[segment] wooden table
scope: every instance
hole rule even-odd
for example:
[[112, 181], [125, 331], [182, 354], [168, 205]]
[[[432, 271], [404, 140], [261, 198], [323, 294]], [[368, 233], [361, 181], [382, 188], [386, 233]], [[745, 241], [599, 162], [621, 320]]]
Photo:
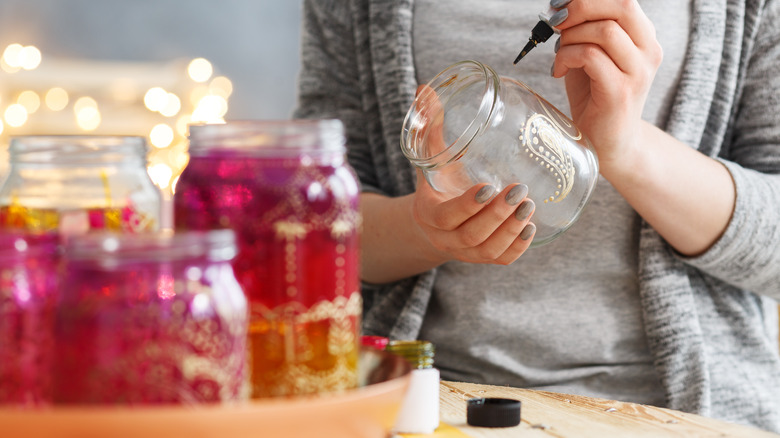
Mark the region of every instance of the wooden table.
[[[727, 437], [780, 438], [779, 435], [753, 428], [672, 410], [644, 405], [578, 396], [513, 388], [443, 381], [440, 386], [441, 425], [433, 435], [409, 435], [409, 437], [454, 438], [458, 437], [487, 438], [515, 437], [532, 438], [566, 438], [573, 437], [582, 438], [701, 437]], [[517, 399], [522, 402], [520, 426], [506, 428], [481, 428], [468, 426], [466, 420], [466, 400], [476, 397], [493, 397]]]

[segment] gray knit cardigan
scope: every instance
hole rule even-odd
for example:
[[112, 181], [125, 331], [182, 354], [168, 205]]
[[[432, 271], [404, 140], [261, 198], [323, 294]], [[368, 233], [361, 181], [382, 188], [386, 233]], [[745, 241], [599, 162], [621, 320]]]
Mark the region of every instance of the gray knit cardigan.
[[[736, 208], [726, 232], [710, 250], [697, 258], [684, 258], [674, 252], [646, 222], [641, 228], [639, 277], [644, 323], [651, 352], [665, 388], [667, 407], [747, 424], [780, 432], [780, 358], [777, 351], [777, 308], [774, 299], [780, 298], [780, 53], [780, 0], [694, 0], [692, 31], [678, 92], [665, 129], [675, 137], [726, 164], [737, 186]], [[363, 190], [398, 196], [414, 191], [415, 174], [398, 147], [402, 120], [414, 97], [416, 83], [412, 49], [412, 22], [413, 0], [308, 0], [304, 2], [301, 73], [299, 79], [299, 101], [293, 116], [303, 118], [338, 118], [344, 122], [348, 139], [348, 158], [360, 178]], [[363, 332], [401, 339], [416, 339], [426, 311], [436, 274], [435, 270], [390, 285], [364, 286]]]

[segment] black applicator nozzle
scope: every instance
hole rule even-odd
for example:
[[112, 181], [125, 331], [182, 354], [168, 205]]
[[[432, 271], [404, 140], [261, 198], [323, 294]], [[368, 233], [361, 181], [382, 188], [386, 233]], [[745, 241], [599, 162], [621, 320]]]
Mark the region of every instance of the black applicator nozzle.
[[528, 42], [514, 61], [513, 64], [516, 64], [524, 57], [535, 47], [540, 43], [546, 42], [554, 33], [553, 29], [547, 22], [540, 20], [533, 28]]

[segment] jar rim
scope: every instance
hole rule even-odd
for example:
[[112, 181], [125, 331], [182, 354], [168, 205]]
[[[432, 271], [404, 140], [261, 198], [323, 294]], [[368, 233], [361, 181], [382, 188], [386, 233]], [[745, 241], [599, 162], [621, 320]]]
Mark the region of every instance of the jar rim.
[[438, 98], [443, 91], [448, 91], [464, 81], [463, 74], [476, 75], [482, 79], [483, 90], [482, 97], [479, 107], [471, 120], [454, 142], [444, 146], [442, 150], [435, 153], [429, 153], [428, 148], [420, 148], [419, 141], [424, 137], [423, 128], [427, 124], [420, 120], [425, 116], [421, 114], [427, 106], [424, 100], [430, 97], [430, 93], [418, 93], [404, 119], [400, 141], [402, 151], [407, 158], [418, 167], [429, 169], [439, 167], [456, 160], [465, 152], [472, 140], [480, 134], [487, 126], [494, 112], [500, 86], [500, 77], [492, 68], [478, 61], [472, 60], [464, 60], [451, 65], [443, 70], [427, 83], [426, 87], [432, 90]]
[[257, 155], [265, 155], [270, 153], [331, 152], [343, 153], [345, 149], [345, 138], [343, 123], [337, 119], [294, 119], [292, 120], [238, 120], [215, 124], [190, 124], [188, 134], [190, 154], [195, 156], [207, 153], [212, 149], [229, 150], [237, 150], [244, 154]]
[[136, 158], [146, 161], [147, 146], [145, 138], [140, 136], [94, 135], [23, 135], [10, 138], [9, 153], [10, 162], [23, 163], [40, 163], [55, 164], [125, 162], [132, 158]]
[[38, 257], [43, 256], [55, 258], [58, 252], [59, 240], [59, 235], [54, 232], [35, 232], [18, 229], [4, 229], [0, 231], [0, 261], [19, 258], [20, 257]]
[[237, 252], [235, 234], [230, 228], [205, 231], [175, 231], [167, 230], [156, 232], [138, 233], [97, 232], [68, 237], [63, 249], [67, 259], [79, 262], [94, 262], [102, 266], [113, 267], [126, 263], [161, 262], [169, 262], [197, 258], [204, 258], [214, 261], [228, 261], [233, 259]]

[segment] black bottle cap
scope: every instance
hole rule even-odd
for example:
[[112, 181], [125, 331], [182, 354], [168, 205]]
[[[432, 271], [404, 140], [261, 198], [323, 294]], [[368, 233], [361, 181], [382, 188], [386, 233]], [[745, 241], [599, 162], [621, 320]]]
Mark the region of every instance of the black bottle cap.
[[473, 398], [468, 400], [467, 405], [467, 423], [472, 426], [485, 427], [511, 427], [516, 426], [520, 423], [521, 415], [521, 402], [517, 400], [501, 398]]

